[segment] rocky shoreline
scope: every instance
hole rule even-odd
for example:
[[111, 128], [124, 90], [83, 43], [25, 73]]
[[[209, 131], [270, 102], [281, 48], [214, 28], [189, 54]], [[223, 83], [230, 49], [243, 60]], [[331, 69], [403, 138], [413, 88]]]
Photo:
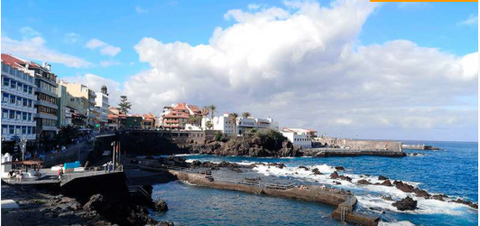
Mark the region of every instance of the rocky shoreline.
[[[149, 216], [149, 208], [130, 199], [125, 197], [125, 194], [97, 194], [84, 198], [76, 198], [68, 197], [58, 193], [43, 189], [39, 189], [29, 186], [13, 186], [2, 183], [2, 199], [14, 199], [20, 207], [16, 209], [2, 209], [2, 221], [5, 225], [18, 226], [28, 226], [47, 225], [51, 226], [60, 225], [73, 225], [77, 226], [84, 225], [104, 226], [117, 225], [142, 225], [173, 226], [173, 222], [160, 222], [153, 219]], [[163, 201], [160, 200], [156, 203], [151, 203], [150, 208], [162, 211], [169, 209]]]

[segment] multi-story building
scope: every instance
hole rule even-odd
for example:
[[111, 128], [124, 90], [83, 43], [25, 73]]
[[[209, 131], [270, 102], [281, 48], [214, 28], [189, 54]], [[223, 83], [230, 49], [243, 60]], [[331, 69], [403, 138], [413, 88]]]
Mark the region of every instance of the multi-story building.
[[21, 71], [30, 75], [33, 76], [35, 86], [34, 92], [34, 93], [37, 98], [33, 103], [37, 112], [34, 116], [34, 119], [36, 123], [35, 129], [36, 129], [37, 138], [47, 136], [52, 137], [56, 134], [57, 130], [58, 108], [57, 103], [58, 96], [57, 93], [57, 76], [51, 72], [51, 65], [44, 62], [41, 66], [35, 63], [20, 59], [7, 54], [2, 54], [2, 61], [6, 62], [7, 64], [14, 65]]
[[98, 117], [98, 113], [95, 108], [96, 102], [96, 93], [85, 85], [76, 83], [72, 83], [62, 82], [62, 86], [63, 84], [67, 89], [67, 91], [71, 96], [79, 98], [85, 98], [87, 101], [87, 108], [86, 106], [87, 113], [86, 111], [87, 120], [86, 122], [88, 126], [92, 126], [93, 127], [97, 124], [99, 123]]
[[143, 117], [142, 125], [142, 129], [154, 129], [155, 127], [155, 116], [151, 113], [147, 114], [144, 114]]
[[58, 99], [57, 103], [58, 107], [58, 112], [57, 116], [58, 116], [57, 122], [57, 126], [59, 127], [66, 126], [70, 124], [71, 124], [71, 113], [69, 109], [67, 109], [68, 97], [69, 99], [68, 94], [66, 90], [66, 87], [60, 84], [58, 87], [57, 91]]
[[26, 73], [23, 61], [6, 54], [1, 54], [2, 61], [1, 66], [2, 70], [1, 74], [2, 82], [1, 88], [2, 100], [1, 104], [2, 112], [2, 130], [1, 132], [2, 140], [11, 141], [13, 137], [25, 138], [28, 140], [35, 140], [36, 136], [36, 123], [34, 119], [37, 112], [34, 103], [36, 102], [34, 77], [30, 74]]
[[164, 107], [164, 113], [161, 114], [162, 126], [164, 129], [177, 130], [185, 130], [185, 126], [188, 122], [189, 116], [202, 116], [202, 113], [198, 107], [194, 105], [190, 105], [185, 103], [179, 103], [174, 105], [170, 108]]
[[113, 107], [109, 107], [108, 110], [108, 117], [107, 128], [112, 129], [117, 129], [124, 128], [126, 123], [126, 115], [122, 113], [122, 115], [120, 112], [118, 108]]
[[108, 117], [109, 101], [108, 103], [109, 98], [106, 86], [102, 86], [101, 91], [96, 93], [96, 108], [99, 118], [98, 116], [98, 120], [100, 124], [100, 126], [104, 127], [108, 122]]
[[75, 97], [71, 95], [71, 94], [67, 92], [67, 103], [66, 112], [67, 110], [66, 117], [66, 121], [70, 120], [72, 125], [74, 125], [80, 127], [85, 127], [87, 122], [87, 114], [88, 102], [86, 98], [84, 97]]
[[295, 146], [297, 146], [305, 148], [311, 148], [312, 146], [312, 141], [316, 136], [316, 131], [308, 129], [288, 128], [282, 128], [281, 132], [283, 136], [284, 136]]
[[[221, 131], [225, 134], [230, 135], [242, 135], [249, 130], [258, 130], [256, 131], [271, 129], [278, 130], [278, 122], [276, 122], [271, 118], [261, 118], [247, 117], [249, 118], [241, 117], [237, 117], [234, 123], [228, 113], [222, 115], [214, 117], [213, 119], [205, 117], [202, 120], [201, 127], [206, 130], [208, 129]], [[208, 128], [207, 124], [211, 124], [211, 128]]]

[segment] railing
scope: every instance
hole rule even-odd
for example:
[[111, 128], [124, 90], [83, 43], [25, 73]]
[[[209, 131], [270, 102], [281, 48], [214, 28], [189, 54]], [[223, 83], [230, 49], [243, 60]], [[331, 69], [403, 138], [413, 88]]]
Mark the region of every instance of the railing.
[[85, 170], [78, 172], [68, 172], [64, 174], [61, 178], [61, 184], [63, 185], [76, 178], [88, 177], [93, 176], [111, 174], [109, 173], [123, 172], [123, 166], [119, 165], [121, 166], [117, 167], [110, 171], [107, 167], [88, 167], [83, 169]]

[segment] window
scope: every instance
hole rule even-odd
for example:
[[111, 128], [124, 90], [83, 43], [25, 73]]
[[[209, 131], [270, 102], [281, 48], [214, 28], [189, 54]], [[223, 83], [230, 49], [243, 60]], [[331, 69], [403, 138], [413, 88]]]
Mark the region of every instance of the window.
[[21, 132], [21, 126], [16, 126], [16, 130], [15, 134], [19, 134], [17, 135], [21, 134], [22, 130]]
[[17, 120], [21, 120], [21, 112], [20, 111], [16, 111], [16, 118]]
[[4, 135], [8, 134], [8, 126], [4, 125], [2, 125], [2, 135]]
[[31, 94], [33, 93], [33, 87], [28, 87], [28, 93]]
[[3, 93], [2, 103], [8, 103], [9, 99], [9, 94], [5, 93]]
[[23, 88], [23, 92], [28, 93], [28, 88], [30, 88], [26, 85], [24, 85]]
[[9, 134], [14, 134], [15, 130], [15, 127], [11, 125], [9, 127]]
[[22, 120], [27, 120], [27, 113], [26, 112], [22, 112]]
[[27, 128], [27, 134], [31, 134], [31, 127], [29, 125]]
[[11, 119], [15, 119], [15, 111], [14, 110], [10, 110], [9, 118]]
[[10, 79], [6, 78], [3, 78], [3, 86], [4, 86], [8, 87], [10, 84]]
[[27, 119], [28, 121], [32, 121], [32, 117], [31, 119], [32, 113], [28, 113], [27, 115]]
[[16, 96], [12, 95], [10, 95], [10, 102], [11, 104], [15, 104]]
[[23, 87], [23, 84], [19, 82], [18, 82], [17, 86], [17, 90], [20, 91], [22, 91]]
[[28, 106], [28, 100], [24, 98], [23, 99], [23, 106], [26, 107]]
[[2, 119], [7, 119], [9, 114], [9, 110], [7, 109], [2, 109]]
[[26, 126], [22, 126], [22, 134], [27, 134], [27, 130]]
[[10, 84], [10, 86], [12, 89], [16, 89], [16, 81], [14, 81], [12, 80]]
[[32, 103], [34, 102], [32, 100], [28, 100], [28, 105], [29, 107], [33, 107]]
[[22, 98], [21, 97], [17, 97], [17, 106], [21, 106], [22, 104]]
[[32, 134], [36, 133], [35, 132], [35, 127], [32, 127]]

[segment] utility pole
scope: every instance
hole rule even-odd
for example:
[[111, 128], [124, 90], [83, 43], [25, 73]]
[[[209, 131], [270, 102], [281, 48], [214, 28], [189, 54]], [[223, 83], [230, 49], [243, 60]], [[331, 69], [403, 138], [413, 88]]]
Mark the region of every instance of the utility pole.
[[116, 141], [113, 141], [112, 144], [113, 148], [112, 153], [113, 166], [115, 167], [116, 149], [117, 149], [116, 146]]

